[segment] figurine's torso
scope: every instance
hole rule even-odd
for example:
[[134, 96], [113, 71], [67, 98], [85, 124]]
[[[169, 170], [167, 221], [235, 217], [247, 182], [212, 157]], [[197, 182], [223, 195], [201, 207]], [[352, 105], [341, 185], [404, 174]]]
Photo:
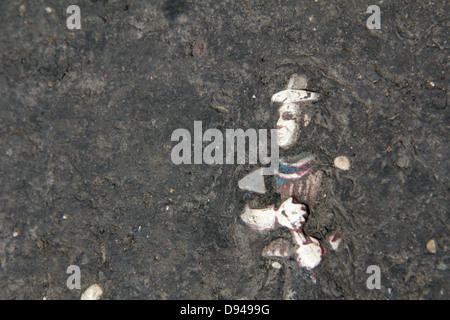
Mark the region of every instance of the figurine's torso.
[[317, 169], [315, 156], [308, 154], [299, 154], [299, 156], [282, 159], [280, 161], [278, 172], [275, 176], [276, 191], [280, 194], [282, 202], [292, 196], [298, 202], [309, 206], [313, 206], [317, 200], [318, 195], [320, 188], [323, 172]]

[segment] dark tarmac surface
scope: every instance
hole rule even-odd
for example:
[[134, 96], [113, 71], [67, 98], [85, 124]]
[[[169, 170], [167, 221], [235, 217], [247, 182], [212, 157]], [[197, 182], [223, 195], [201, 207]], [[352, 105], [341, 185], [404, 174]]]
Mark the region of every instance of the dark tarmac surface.
[[[450, 256], [448, 250], [449, 157], [448, 138], [448, 3], [444, 1], [139, 1], [38, 1], [0, 1], [0, 299], [78, 299], [87, 287], [97, 282], [104, 290], [104, 299], [448, 299]], [[315, 272], [316, 281], [294, 261], [261, 258], [262, 247], [286, 233], [283, 229], [262, 233], [250, 230], [239, 217], [246, 203], [258, 197], [237, 187], [238, 181], [256, 167], [249, 165], [176, 165], [171, 162], [172, 132], [181, 127], [193, 132], [193, 121], [202, 121], [205, 129], [275, 128], [277, 113], [270, 105], [270, 97], [282, 89], [293, 72], [307, 76], [309, 89], [320, 93], [323, 99], [314, 105], [314, 117], [299, 141], [298, 149], [318, 155], [326, 175], [322, 198], [309, 216], [306, 231], [322, 241], [335, 231], [344, 238], [338, 251], [328, 250]], [[366, 8], [373, 3], [381, 7], [381, 30], [368, 30]], [[74, 3], [81, 8], [81, 30], [68, 30], [66, 8]], [[68, 265], [80, 266], [82, 290], [66, 288]], [[381, 289], [368, 290], [366, 284], [370, 264], [381, 268]], [[351, 160], [350, 171], [337, 170], [332, 159], [343, 154]], [[434, 238], [437, 253], [427, 252], [426, 243]], [[281, 269], [272, 268], [274, 260], [283, 265]], [[269, 191], [266, 201], [277, 200]]]

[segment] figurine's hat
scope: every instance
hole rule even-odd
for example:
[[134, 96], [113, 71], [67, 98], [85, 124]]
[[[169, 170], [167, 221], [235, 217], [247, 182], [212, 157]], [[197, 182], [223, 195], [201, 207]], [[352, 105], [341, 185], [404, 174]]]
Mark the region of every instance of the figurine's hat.
[[291, 76], [286, 89], [277, 93], [272, 96], [271, 101], [280, 103], [301, 102], [311, 102], [318, 101], [320, 97], [319, 94], [311, 91], [305, 90], [307, 83], [306, 79], [296, 74]]

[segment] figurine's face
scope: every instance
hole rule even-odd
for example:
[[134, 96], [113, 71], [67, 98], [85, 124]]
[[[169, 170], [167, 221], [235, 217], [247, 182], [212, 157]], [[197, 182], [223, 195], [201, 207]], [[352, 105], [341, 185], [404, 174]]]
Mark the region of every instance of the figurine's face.
[[297, 104], [293, 103], [284, 103], [279, 109], [279, 118], [277, 122], [278, 136], [278, 143], [281, 148], [288, 148], [292, 146], [296, 142], [301, 131], [301, 127], [307, 126], [309, 122], [309, 117], [306, 113], [302, 112], [300, 108]]

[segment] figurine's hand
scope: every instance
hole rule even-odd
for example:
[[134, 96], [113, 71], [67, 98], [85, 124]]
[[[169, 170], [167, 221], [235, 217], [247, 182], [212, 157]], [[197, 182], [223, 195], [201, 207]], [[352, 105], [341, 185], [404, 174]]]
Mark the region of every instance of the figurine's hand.
[[291, 197], [284, 201], [276, 212], [276, 217], [279, 224], [292, 230], [296, 230], [301, 228], [303, 223], [305, 222], [305, 218], [307, 214], [306, 207], [304, 204], [294, 203], [293, 197]]
[[270, 230], [275, 228], [276, 220], [276, 213], [273, 206], [267, 208], [259, 209], [251, 209], [247, 204], [242, 215], [241, 214], [241, 219], [253, 229], [260, 230], [258, 231]]

